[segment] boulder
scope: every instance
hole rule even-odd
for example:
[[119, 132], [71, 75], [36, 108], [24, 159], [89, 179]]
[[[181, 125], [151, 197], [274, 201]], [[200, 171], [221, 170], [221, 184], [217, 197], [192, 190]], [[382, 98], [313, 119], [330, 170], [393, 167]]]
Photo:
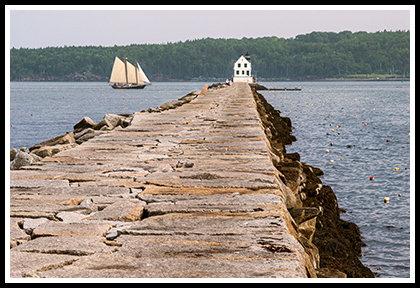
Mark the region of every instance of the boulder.
[[12, 149], [10, 152], [10, 161], [13, 161], [18, 151], [16, 149]]
[[29, 150], [31, 152], [36, 149], [38, 149], [44, 146], [51, 146], [68, 144], [72, 144], [76, 143], [73, 133], [67, 132], [66, 134], [58, 136], [49, 140], [36, 144], [30, 147]]
[[105, 114], [104, 118], [102, 119], [106, 119], [113, 127], [119, 126], [118, 125], [120, 121], [120, 120], [124, 120], [126, 117], [120, 115], [114, 114]]
[[296, 224], [300, 224], [313, 218], [319, 215], [320, 212], [319, 209], [318, 209], [314, 207], [303, 207], [297, 208], [299, 207], [295, 207], [289, 210], [289, 211], [291, 215], [294, 219], [296, 223]]
[[87, 128], [92, 128], [96, 126], [97, 124], [95, 121], [88, 117], [84, 117], [83, 119], [78, 122], [78, 123], [74, 125], [74, 133], [77, 133]]
[[18, 151], [11, 165], [10, 169], [13, 170], [17, 170], [24, 166], [28, 166], [32, 164], [34, 161], [32, 156], [23, 151]]
[[[108, 120], [104, 118], [104, 119], [101, 120], [94, 128], [94, 130], [102, 130], [107, 129], [105, 130], [110, 130], [114, 129], [115, 126]], [[103, 127], [106, 126], [107, 128]]]
[[207, 93], [208, 88], [208, 84], [205, 84], [205, 87], [204, 85], [199, 94], [200, 95], [201, 95], [205, 96]]
[[127, 119], [127, 118], [125, 119], [119, 119], [119, 120], [116, 126], [122, 126], [120, 127], [125, 128], [130, 125], [130, 122], [131, 118]]
[[90, 139], [94, 138], [96, 136], [102, 134], [106, 132], [98, 131], [96, 131], [91, 128], [87, 128], [82, 131], [74, 136], [77, 144], [80, 144], [89, 140]]
[[347, 275], [344, 273], [336, 269], [332, 268], [317, 268], [316, 271], [317, 278], [347, 278]]
[[60, 152], [74, 147], [77, 146], [77, 143], [71, 143], [73, 144], [69, 144], [50, 146], [44, 146], [34, 150], [29, 154], [34, 154], [38, 156], [43, 158], [52, 156]]

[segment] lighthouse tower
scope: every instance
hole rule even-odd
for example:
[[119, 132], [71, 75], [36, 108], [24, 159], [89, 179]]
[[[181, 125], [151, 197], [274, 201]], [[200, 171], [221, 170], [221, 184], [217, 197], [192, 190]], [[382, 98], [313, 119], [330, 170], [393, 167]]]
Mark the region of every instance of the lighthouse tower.
[[253, 83], [253, 79], [251, 75], [251, 59], [249, 54], [248, 51], [244, 57], [243, 53], [240, 58], [234, 63], [234, 68], [233, 82], [240, 82]]

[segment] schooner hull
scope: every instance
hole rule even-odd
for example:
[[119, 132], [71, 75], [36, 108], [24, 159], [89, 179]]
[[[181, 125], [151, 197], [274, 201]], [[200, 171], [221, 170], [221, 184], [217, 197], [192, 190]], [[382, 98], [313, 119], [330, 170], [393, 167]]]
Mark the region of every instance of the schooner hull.
[[146, 85], [137, 85], [133, 84], [135, 85], [111, 85], [112, 88], [117, 89], [142, 89], [146, 87]]

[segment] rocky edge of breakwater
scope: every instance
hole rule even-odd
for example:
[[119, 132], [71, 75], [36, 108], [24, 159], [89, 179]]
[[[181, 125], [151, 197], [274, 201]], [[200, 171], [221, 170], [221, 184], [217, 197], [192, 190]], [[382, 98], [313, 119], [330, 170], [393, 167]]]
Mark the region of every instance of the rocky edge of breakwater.
[[291, 133], [292, 127], [290, 118], [280, 116], [280, 111], [274, 109], [256, 89], [251, 85], [252, 91], [265, 132], [271, 146], [273, 164], [278, 169], [280, 178], [289, 189], [283, 189], [289, 192], [286, 205], [289, 211], [297, 225], [297, 232], [313, 243], [318, 250], [320, 263], [317, 272], [317, 277], [337, 277], [362, 278], [374, 277], [373, 272], [367, 267], [363, 265], [359, 259], [361, 255], [361, 247], [365, 246], [362, 240], [358, 225], [341, 219], [339, 214], [345, 210], [339, 208], [336, 196], [330, 186], [323, 184], [319, 177], [325, 173], [320, 169], [300, 162], [300, 155], [296, 153], [287, 154], [285, 146], [297, 140]]

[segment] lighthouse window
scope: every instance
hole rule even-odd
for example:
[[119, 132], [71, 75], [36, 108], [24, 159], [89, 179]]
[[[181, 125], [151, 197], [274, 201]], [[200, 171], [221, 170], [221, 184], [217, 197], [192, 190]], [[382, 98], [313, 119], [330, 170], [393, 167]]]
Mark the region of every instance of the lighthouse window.
[[241, 66], [240, 62], [239, 64], [238, 62], [238, 68], [242, 67]]
[[236, 74], [239, 75], [239, 70], [238, 71], [237, 69]]
[[242, 71], [242, 75], [246, 74], [244, 72], [246, 71]]
[[249, 71], [249, 70], [245, 72], [247, 72], [247, 76], [249, 76]]
[[244, 63], [244, 68], [247, 68], [247, 63]]

